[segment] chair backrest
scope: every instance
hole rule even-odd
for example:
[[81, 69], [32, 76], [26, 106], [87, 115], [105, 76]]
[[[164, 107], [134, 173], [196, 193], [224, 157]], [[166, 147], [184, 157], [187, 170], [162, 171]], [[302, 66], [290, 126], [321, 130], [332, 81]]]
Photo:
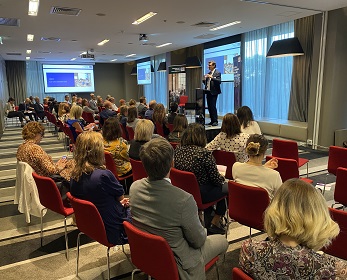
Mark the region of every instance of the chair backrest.
[[188, 96], [184, 95], [181, 95], [179, 101], [179, 106], [184, 106], [188, 101]]
[[272, 152], [272, 156], [277, 157], [291, 159], [293, 159], [299, 162], [298, 149], [298, 147], [297, 142], [290, 140], [286, 140], [278, 139], [274, 138], [272, 143], [273, 145]]
[[232, 279], [235, 280], [251, 280], [254, 278], [252, 278], [247, 274], [240, 269], [241, 268], [234, 267], [232, 271]]
[[329, 148], [328, 167], [328, 172], [333, 174], [336, 175], [337, 169], [338, 167], [342, 167], [347, 168], [347, 148], [344, 148], [336, 146], [330, 146]]
[[121, 135], [123, 139], [128, 140], [129, 140], [128, 137], [128, 136], [124, 127], [120, 122], [119, 126], [120, 125], [122, 135]]
[[180, 143], [176, 142], [170, 142], [170, 143], [174, 150], [176, 149], [179, 144], [180, 146]]
[[71, 143], [74, 144], [75, 144], [75, 139], [70, 127], [68, 124], [63, 124], [63, 131], [65, 135], [67, 135], [70, 140]]
[[106, 151], [104, 152], [105, 158], [105, 162], [106, 168], [112, 172], [114, 174], [118, 181], [119, 181], [119, 178], [117, 172], [117, 167], [112, 156], [112, 154]]
[[347, 245], [347, 212], [340, 210], [329, 208], [329, 210], [333, 220], [338, 223], [340, 228], [340, 232], [336, 239], [334, 239], [329, 247], [325, 248], [322, 250], [326, 253], [342, 259], [347, 260], [347, 249], [346, 251]]
[[172, 184], [173, 185], [193, 195], [194, 198], [197, 204], [198, 209], [203, 209], [203, 205], [199, 185], [194, 173], [185, 171], [182, 171], [175, 168], [171, 168], [170, 173], [170, 177]]
[[132, 127], [126, 126], [126, 127], [128, 134], [129, 140], [133, 140], [134, 138], [134, 129]]
[[163, 124], [162, 124], [158, 122], [156, 122], [155, 125], [157, 134], [158, 134], [163, 137], [165, 138], [165, 136], [163, 128]]
[[94, 123], [95, 121], [94, 117], [92, 113], [83, 111], [82, 114], [82, 118], [88, 123]]
[[34, 180], [35, 180], [41, 204], [45, 207], [55, 212], [65, 216], [65, 208], [59, 191], [58, 188], [55, 183], [51, 178], [47, 177], [41, 176], [34, 172], [33, 175]]
[[167, 124], [167, 125], [170, 132], [174, 131], [173, 130], [174, 125], [170, 123]]
[[147, 173], [142, 163], [142, 161], [131, 159], [133, 158], [130, 158], [130, 162], [132, 167], [133, 181], [140, 180], [140, 179], [148, 177]]
[[128, 238], [131, 254], [131, 260], [134, 265], [150, 276], [158, 280], [179, 280], [178, 270], [177, 267], [172, 250], [167, 242], [163, 237], [144, 232], [140, 230], [130, 223], [125, 221], [123, 224]]
[[220, 150], [214, 150], [213, 153], [213, 155], [216, 161], [216, 164], [221, 165], [227, 166], [225, 177], [228, 179], [233, 179], [232, 176], [232, 167], [236, 160], [235, 154], [233, 152], [229, 152]]
[[263, 215], [270, 202], [269, 196], [266, 190], [262, 188], [257, 187], [253, 187], [240, 184], [233, 181], [228, 181], [229, 197], [229, 216], [233, 219], [242, 224], [250, 227], [256, 229], [263, 231], [264, 230], [263, 221]]
[[[279, 172], [282, 180], [282, 182], [284, 182], [289, 179], [294, 178], [299, 178], [299, 169], [297, 161], [293, 160], [295, 159], [282, 158], [276, 157], [278, 161], [278, 166], [275, 170]], [[272, 158], [275, 158], [272, 156], [266, 156], [266, 161], [268, 161]]]
[[339, 203], [340, 203], [345, 206], [347, 206], [347, 168], [345, 168], [339, 167], [338, 169], [337, 167], [336, 180], [336, 181], [334, 193], [334, 200]]
[[105, 228], [104, 223], [98, 210], [95, 205], [91, 202], [85, 200], [79, 199], [73, 196], [68, 191], [67, 195], [74, 210], [76, 220], [76, 224], [79, 230], [86, 235], [107, 247], [111, 247], [115, 245], [108, 242]]

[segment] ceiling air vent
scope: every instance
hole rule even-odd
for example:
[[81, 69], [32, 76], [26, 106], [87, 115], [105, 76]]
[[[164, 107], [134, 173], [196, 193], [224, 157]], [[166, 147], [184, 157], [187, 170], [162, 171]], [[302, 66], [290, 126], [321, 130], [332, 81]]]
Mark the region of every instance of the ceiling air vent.
[[11, 56], [20, 56], [23, 54], [21, 53], [6, 53], [6, 55]]
[[60, 38], [52, 37], [41, 37], [41, 41], [52, 41], [59, 42], [61, 39]]
[[3, 26], [15, 26], [19, 27], [20, 25], [20, 21], [19, 19], [11, 18], [1, 18], [0, 16], [0, 25]]
[[195, 39], [204, 39], [202, 40], [208, 39], [212, 39], [220, 36], [224, 34], [203, 34], [195, 37], [193, 38]]
[[66, 15], [73, 16], [78, 16], [80, 14], [81, 10], [82, 9], [77, 8], [59, 7], [53, 7], [55, 6], [51, 7], [50, 14]]
[[193, 26], [200, 27], [211, 27], [217, 24], [216, 22], [200, 22], [195, 24], [191, 25]]

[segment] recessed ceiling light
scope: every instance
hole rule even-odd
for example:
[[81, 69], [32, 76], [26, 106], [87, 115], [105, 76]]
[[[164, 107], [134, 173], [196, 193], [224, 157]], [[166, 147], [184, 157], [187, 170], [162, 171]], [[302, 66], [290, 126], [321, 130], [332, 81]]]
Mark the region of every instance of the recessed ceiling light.
[[27, 37], [27, 41], [33, 41], [34, 39], [34, 35], [32, 34], [28, 34]]
[[29, 16], [37, 16], [39, 7], [39, 0], [29, 0], [29, 4], [28, 13]]
[[220, 26], [210, 29], [210, 31], [214, 31], [228, 27], [234, 25], [239, 24], [242, 22], [240, 21], [236, 21]]
[[117, 61], [117, 59], [111, 59], [113, 60], [109, 60], [112, 62]]
[[30, 57], [26, 57], [26, 60], [30, 60]]
[[110, 41], [108, 40], [110, 39], [104, 39], [104, 40], [98, 43], [97, 45], [101, 46]]
[[155, 47], [159, 48], [170, 45], [173, 43], [167, 43], [160, 45], [157, 46]]
[[71, 58], [73, 59], [69, 59], [72, 61], [76, 60], [76, 58]]
[[158, 13], [152, 12], [150, 12], [140, 18], [133, 22], [132, 24], [137, 25], [138, 25], [143, 22], [156, 15]]
[[27, 54], [31, 54], [31, 50], [27, 49], [29, 50], [26, 50], [26, 52]]
[[126, 57], [131, 57], [137, 55], [135, 54], [128, 54], [130, 55], [126, 55]]

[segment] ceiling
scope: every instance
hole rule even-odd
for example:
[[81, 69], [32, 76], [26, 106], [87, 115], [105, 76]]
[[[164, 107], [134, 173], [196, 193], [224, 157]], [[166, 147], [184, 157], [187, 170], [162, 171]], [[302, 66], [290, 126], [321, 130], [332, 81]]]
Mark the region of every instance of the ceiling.
[[[347, 0], [271, 0], [265, 4], [254, 3], [258, 0], [220, 0], [216, 1], [198, 0], [184, 0], [164, 1], [154, 0], [138, 1], [101, 0], [97, 1], [85, 0], [40, 0], [38, 16], [28, 16], [28, 0], [0, 0], [0, 18], [15, 18], [20, 20], [20, 26], [0, 26], [0, 34], [3, 43], [0, 47], [0, 55], [6, 60], [26, 60], [26, 49], [32, 50], [31, 59], [46, 62], [67, 62], [74, 58], [76, 63], [87, 61], [78, 57], [86, 50], [95, 55], [95, 62], [109, 62], [114, 59], [118, 59], [113, 63], [123, 63], [195, 45], [241, 33], [315, 14], [321, 11], [331, 10], [347, 6]], [[81, 11], [78, 16], [60, 15], [50, 13], [52, 6], [57, 7], [79, 8]], [[210, 31], [210, 27], [194, 26], [202, 22], [214, 23], [213, 27], [234, 21], [242, 21], [236, 25], [215, 31]], [[150, 11], [157, 12], [157, 15], [139, 25], [135, 25], [131, 23]], [[145, 44], [139, 40], [139, 34], [147, 34], [149, 40]], [[28, 43], [26, 39], [27, 34], [34, 34], [34, 41]], [[96, 44], [107, 38], [111, 41], [100, 47]], [[173, 44], [159, 49], [155, 46], [169, 42]], [[43, 42], [40, 37], [52, 38]], [[137, 54], [132, 57], [125, 57], [130, 54]], [[51, 40], [58, 37], [61, 41]]]

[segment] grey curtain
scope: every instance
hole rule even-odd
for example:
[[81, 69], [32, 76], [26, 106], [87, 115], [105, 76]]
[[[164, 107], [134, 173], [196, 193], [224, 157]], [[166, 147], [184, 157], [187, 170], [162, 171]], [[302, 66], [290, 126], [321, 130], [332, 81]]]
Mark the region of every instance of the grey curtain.
[[[202, 69], [201, 67], [199, 68], [186, 68], [186, 90], [187, 94], [189, 97], [189, 102], [195, 102], [196, 97], [195, 96], [195, 89], [197, 88], [201, 88], [202, 86]], [[201, 44], [199, 45], [187, 48], [187, 57], [196, 56], [202, 61], [203, 51], [203, 45]]]
[[13, 97], [16, 101], [16, 105], [24, 101], [27, 96], [26, 75], [26, 62], [24, 61], [6, 61], [6, 72], [9, 94], [9, 96]]
[[294, 57], [293, 71], [292, 76], [292, 81], [290, 97], [288, 116], [288, 120], [294, 120], [298, 121], [307, 122], [308, 116], [308, 104], [310, 88], [311, 82], [310, 83], [312, 63], [313, 44], [314, 22], [314, 16], [304, 18], [300, 19], [294, 21], [294, 34], [299, 40], [303, 48], [305, 55], [301, 56]]

